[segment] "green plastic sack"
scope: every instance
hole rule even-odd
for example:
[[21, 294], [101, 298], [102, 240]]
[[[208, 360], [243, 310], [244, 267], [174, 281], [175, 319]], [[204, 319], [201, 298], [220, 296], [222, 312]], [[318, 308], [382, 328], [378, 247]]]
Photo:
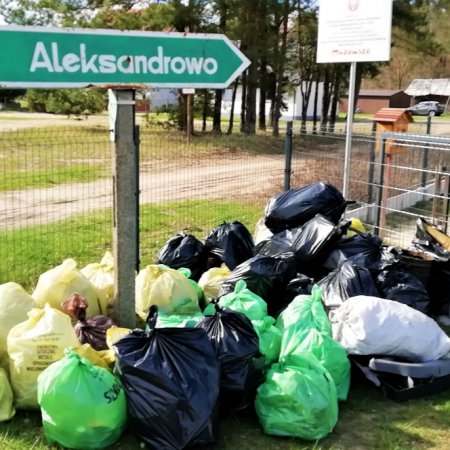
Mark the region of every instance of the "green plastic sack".
[[136, 312], [142, 320], [146, 320], [149, 310], [152, 305], [158, 306], [159, 310], [164, 313], [169, 315], [174, 314], [193, 314], [200, 311], [197, 294], [194, 288], [185, 276], [176, 270], [161, 264], [159, 265], [150, 265], [141, 270], [136, 278]]
[[[268, 315], [267, 308], [267, 303], [260, 297], [249, 290], [244, 280], [240, 280], [236, 283], [234, 291], [219, 298], [219, 306], [223, 308], [227, 307], [235, 311], [243, 314], [250, 320], [263, 320]], [[211, 304], [204, 310], [204, 315], [213, 315], [215, 312], [215, 308], [213, 304]]]
[[321, 290], [318, 285], [314, 285], [312, 290], [311, 295], [300, 295], [296, 297], [278, 317], [276, 325], [282, 332], [290, 325], [295, 324], [298, 330], [303, 329], [315, 328], [321, 332], [329, 336], [332, 336], [331, 323], [326, 313], [321, 301]]
[[270, 316], [266, 316], [263, 320], [255, 320], [251, 322], [259, 338], [259, 347], [260, 353], [266, 357], [266, 363], [271, 364], [279, 359], [282, 336], [281, 330], [274, 326], [276, 320]]
[[[172, 327], [181, 328], [195, 328], [197, 325], [204, 317], [202, 313], [200, 312], [194, 314], [180, 315], [169, 315], [162, 313], [158, 314], [157, 320], [155, 328], [168, 328]], [[147, 332], [151, 330], [147, 324], [145, 329]]]
[[114, 444], [120, 437], [126, 425], [126, 404], [125, 395], [119, 380], [107, 370], [94, 365], [69, 349], [61, 360], [51, 365], [38, 376], [38, 401], [41, 408], [44, 432], [48, 440], [73, 449], [98, 449]]
[[273, 435], [297, 437], [307, 440], [317, 440], [325, 437], [332, 431], [337, 422], [338, 416], [338, 406], [335, 385], [329, 373], [313, 355], [305, 353], [286, 356], [278, 363], [274, 364], [267, 374], [266, 381], [258, 388], [255, 404], [257, 415], [265, 433]]
[[13, 395], [11, 387], [5, 370], [0, 367], [0, 422], [6, 421], [11, 419], [15, 415], [15, 410], [13, 406]]
[[346, 400], [350, 385], [350, 363], [345, 350], [339, 343], [335, 341], [329, 336], [321, 333], [317, 330], [313, 328], [306, 330], [297, 330], [295, 325], [292, 325], [284, 331], [281, 345], [280, 358], [289, 355], [302, 354], [306, 352], [314, 355], [330, 374], [335, 383], [338, 400]]
[[176, 269], [181, 273], [187, 278], [189, 282], [194, 288], [198, 299], [199, 305], [205, 305], [205, 300], [203, 291], [199, 284], [194, 280], [191, 279], [191, 270], [188, 268], [178, 268], [180, 269]]

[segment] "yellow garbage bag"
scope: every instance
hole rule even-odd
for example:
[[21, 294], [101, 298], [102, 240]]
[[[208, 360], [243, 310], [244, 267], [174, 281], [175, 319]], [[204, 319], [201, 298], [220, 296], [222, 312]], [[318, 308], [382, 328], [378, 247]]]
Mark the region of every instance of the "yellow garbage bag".
[[128, 335], [132, 330], [128, 328], [116, 327], [112, 327], [107, 329], [106, 334], [106, 342], [108, 346], [111, 351], [113, 349], [113, 345], [121, 339]]
[[359, 233], [363, 233], [367, 232], [361, 220], [357, 218], [351, 218], [351, 223], [349, 229], [346, 234], [347, 238], [355, 235]]
[[18, 283], [11, 282], [0, 285], [0, 366], [8, 370], [9, 365], [7, 351], [7, 336], [11, 328], [27, 319], [29, 311], [36, 306], [32, 298]]
[[163, 265], [150, 265], [141, 270], [136, 278], [136, 312], [141, 319], [145, 320], [148, 312], [151, 305], [157, 305], [162, 312], [166, 314], [192, 314], [200, 311], [198, 303], [198, 297], [195, 289], [186, 277], [178, 271]]
[[88, 302], [87, 316], [92, 316], [102, 314], [97, 291], [94, 285], [78, 270], [76, 262], [72, 259], [65, 259], [62, 264], [40, 275], [38, 282], [32, 296], [38, 306], [42, 307], [47, 303], [54, 308], [63, 311], [61, 303], [74, 293], [78, 293], [85, 298]]
[[7, 375], [5, 370], [0, 367], [0, 422], [9, 420], [14, 416], [15, 412], [13, 405], [13, 395]]
[[99, 263], [93, 263], [89, 264], [82, 269], [81, 268], [81, 273], [94, 285], [97, 290], [102, 311], [103, 314], [110, 315], [113, 306], [114, 290], [114, 272], [113, 257], [111, 252], [107, 251]]
[[222, 264], [221, 267], [214, 267], [203, 273], [198, 283], [203, 291], [206, 303], [209, 304], [213, 298], [217, 297], [219, 293], [220, 287], [226, 278], [231, 272], [228, 267], [224, 264]]
[[94, 365], [110, 370], [114, 364], [115, 360], [115, 356], [113, 350], [110, 349], [97, 351], [90, 344], [86, 343], [73, 349], [74, 352], [83, 357], [89, 361]]
[[37, 409], [37, 376], [51, 364], [62, 358], [65, 348], [80, 346], [78, 341], [69, 316], [46, 304], [43, 309], [33, 309], [29, 312], [27, 320], [13, 327], [8, 335], [7, 344], [10, 366], [10, 379], [14, 394], [16, 409]]

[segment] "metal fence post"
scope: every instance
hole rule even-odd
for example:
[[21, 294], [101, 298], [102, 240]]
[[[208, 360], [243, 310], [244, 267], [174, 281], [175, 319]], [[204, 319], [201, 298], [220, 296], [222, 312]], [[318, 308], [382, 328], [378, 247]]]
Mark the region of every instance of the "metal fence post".
[[376, 211], [374, 233], [376, 235], [382, 237], [383, 232], [380, 233], [380, 225], [382, 217], [382, 204], [383, 194], [384, 172], [385, 151], [386, 147], [386, 139], [382, 136], [381, 144], [381, 148], [379, 154], [379, 165], [377, 185], [376, 202]]
[[368, 185], [368, 199], [367, 203], [372, 203], [373, 194], [373, 190], [375, 162], [375, 155], [376, 133], [376, 122], [372, 122], [372, 141], [370, 146], [369, 161]]
[[[429, 161], [429, 144], [425, 142], [423, 153], [422, 163], [422, 167], [421, 186], [424, 187], [426, 186], [428, 173], [427, 173]], [[428, 115], [427, 119], [426, 134], [430, 136], [431, 130], [431, 121], [432, 117]]]
[[119, 325], [129, 328], [134, 328], [136, 323], [135, 308], [135, 267], [137, 259], [136, 250], [136, 237], [137, 228], [136, 223], [137, 211], [135, 198], [136, 192], [136, 152], [135, 129], [135, 91], [131, 89], [114, 89], [110, 98], [110, 121], [113, 128], [110, 133], [114, 136], [113, 155], [113, 193], [114, 210], [113, 251], [115, 272], [114, 283], [114, 314]]
[[135, 187], [136, 209], [136, 260], [135, 267], [137, 273], [140, 269], [140, 125], [135, 125], [134, 133], [135, 143]]
[[289, 190], [291, 183], [291, 174], [292, 152], [292, 141], [293, 135], [292, 131], [293, 123], [292, 121], [288, 121], [286, 130], [285, 139], [285, 167], [284, 190]]

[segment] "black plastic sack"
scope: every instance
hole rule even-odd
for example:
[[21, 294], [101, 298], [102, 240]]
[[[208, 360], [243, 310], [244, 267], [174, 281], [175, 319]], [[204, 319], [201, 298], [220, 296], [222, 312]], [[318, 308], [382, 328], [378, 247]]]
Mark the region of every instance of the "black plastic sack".
[[406, 269], [402, 264], [398, 263], [386, 267], [377, 274], [376, 281], [377, 285], [381, 293], [382, 298], [393, 300], [405, 304], [426, 314], [429, 314], [429, 297], [426, 288], [420, 280]]
[[216, 353], [206, 332], [200, 328], [154, 328], [156, 321], [155, 307], [153, 305], [148, 320], [149, 332], [135, 330], [115, 344], [116, 352], [116, 371], [120, 378], [126, 395], [129, 421], [134, 432], [152, 449], [178, 449], [210, 443], [214, 441], [220, 378], [220, 368]]
[[300, 188], [292, 189], [280, 193], [272, 197], [267, 204], [265, 208], [265, 224], [272, 232], [277, 233], [285, 229], [289, 229], [298, 227], [302, 225], [319, 213], [326, 217], [337, 225], [345, 209], [347, 204], [344, 198], [337, 188], [330, 184], [320, 182]]
[[357, 260], [359, 266], [368, 268], [380, 261], [382, 253], [382, 242], [380, 238], [370, 233], [363, 233], [348, 237], [342, 237], [335, 245], [333, 249], [324, 263], [324, 266], [328, 269], [333, 270], [339, 268], [347, 259]]
[[157, 255], [157, 263], [164, 264], [174, 269], [187, 268], [191, 271], [191, 279], [198, 281], [201, 275], [206, 271], [206, 267], [208, 254], [207, 250], [203, 243], [194, 236], [181, 232], [169, 239], [159, 251]]
[[322, 288], [322, 301], [329, 309], [338, 307], [348, 298], [360, 295], [380, 297], [380, 293], [369, 269], [360, 267], [355, 264], [350, 260], [342, 264], [340, 268], [336, 269], [317, 283]]
[[450, 261], [433, 261], [431, 267], [429, 279], [427, 286], [430, 299], [430, 314], [437, 316], [442, 315], [450, 316]]
[[221, 365], [220, 392], [220, 403], [223, 410], [229, 411], [242, 409], [253, 403], [256, 394], [256, 390], [264, 380], [264, 372], [265, 358], [259, 353], [259, 339], [250, 320], [244, 315], [228, 308], [220, 308], [216, 301], [215, 305], [216, 313], [205, 317], [196, 327], [205, 330], [215, 349]]
[[253, 256], [254, 241], [248, 229], [241, 223], [237, 221], [229, 223], [225, 222], [209, 232], [205, 240], [205, 245], [210, 252], [208, 264], [208, 268], [215, 267], [219, 267], [223, 262], [231, 271], [240, 264]]
[[254, 248], [254, 255], [275, 256], [279, 256], [285, 253], [293, 251], [292, 247], [295, 240], [297, 236], [299, 236], [302, 231], [301, 227], [288, 230], [284, 230], [271, 236], [270, 238], [257, 244]]
[[284, 299], [283, 303], [287, 305], [292, 302], [293, 299], [299, 295], [311, 295], [312, 289], [314, 285], [314, 281], [306, 275], [302, 274], [297, 274], [295, 278], [290, 281], [287, 285], [285, 289]]
[[248, 260], [236, 267], [232, 273], [227, 277], [221, 286], [219, 296], [233, 292], [236, 284], [241, 279], [245, 281], [249, 290], [263, 298], [268, 305], [268, 315], [275, 316], [284, 307], [283, 294], [285, 287], [290, 280], [295, 277], [296, 271], [295, 257], [293, 253], [285, 253], [275, 257], [270, 256], [258, 255]]

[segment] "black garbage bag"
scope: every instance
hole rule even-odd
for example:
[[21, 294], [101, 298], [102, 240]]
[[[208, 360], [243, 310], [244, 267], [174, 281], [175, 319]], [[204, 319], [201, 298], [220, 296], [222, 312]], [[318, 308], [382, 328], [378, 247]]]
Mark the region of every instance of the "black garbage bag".
[[429, 314], [429, 296], [426, 288], [420, 280], [415, 275], [408, 271], [406, 267], [400, 263], [388, 265], [379, 272], [376, 278], [376, 283], [380, 291], [382, 298], [393, 300], [405, 304], [426, 314]]
[[154, 328], [157, 318], [156, 307], [152, 305], [147, 321], [150, 331], [135, 330], [115, 343], [116, 355], [116, 371], [120, 378], [126, 395], [129, 421], [132, 430], [152, 449], [178, 449], [210, 443], [215, 440], [215, 436], [220, 377], [220, 367], [216, 352], [205, 330], [198, 328]]
[[352, 260], [357, 260], [359, 266], [368, 268], [380, 261], [382, 254], [382, 242], [379, 237], [370, 233], [362, 233], [349, 237], [343, 237], [335, 244], [333, 249], [324, 263], [324, 266], [328, 269], [333, 270], [339, 268], [344, 262], [350, 258], [355, 258]]
[[287, 285], [285, 289], [284, 299], [283, 303], [287, 305], [292, 302], [293, 299], [299, 295], [311, 295], [312, 289], [314, 285], [314, 280], [307, 276], [303, 274], [297, 274], [295, 278], [290, 281]]
[[241, 279], [245, 281], [249, 290], [263, 298], [268, 305], [268, 315], [275, 316], [285, 306], [283, 302], [283, 295], [284, 289], [287, 284], [296, 274], [296, 267], [295, 258], [293, 253], [284, 253], [278, 256], [270, 256], [258, 255], [237, 266], [225, 280], [221, 286], [219, 292], [219, 296], [234, 292], [236, 283]]
[[231, 271], [240, 264], [253, 256], [253, 252], [254, 242], [252, 236], [246, 227], [238, 221], [234, 221], [229, 223], [225, 222], [209, 232], [205, 240], [205, 245], [208, 249], [210, 253], [208, 263], [208, 268], [215, 267], [219, 267], [223, 262]]
[[332, 185], [321, 182], [298, 188], [292, 189], [280, 193], [272, 197], [267, 204], [265, 208], [265, 224], [272, 232], [277, 233], [285, 229], [289, 229], [298, 227], [302, 225], [319, 213], [326, 217], [331, 221], [337, 225], [347, 205], [347, 203], [338, 189]]
[[254, 247], [254, 255], [279, 256], [284, 253], [291, 252], [293, 251], [292, 247], [295, 240], [297, 236], [299, 236], [302, 231], [301, 227], [288, 230], [284, 230], [271, 236], [270, 238], [259, 243]]
[[450, 316], [450, 261], [440, 261], [436, 260], [432, 262], [427, 288], [430, 299], [430, 314], [435, 316], [444, 315]]
[[340, 268], [336, 269], [317, 283], [322, 288], [322, 300], [326, 307], [330, 309], [338, 307], [348, 298], [360, 295], [379, 297], [381, 296], [370, 270], [356, 265], [350, 259], [342, 264]]
[[225, 411], [234, 411], [245, 408], [253, 403], [256, 394], [256, 390], [264, 380], [265, 357], [259, 353], [259, 339], [250, 320], [244, 315], [228, 308], [220, 308], [215, 300], [215, 314], [206, 316], [196, 327], [205, 330], [215, 349], [221, 365], [220, 392], [220, 406]]
[[174, 269], [187, 268], [191, 271], [191, 279], [198, 281], [200, 277], [206, 270], [208, 252], [204, 244], [194, 236], [180, 232], [169, 239], [159, 251], [157, 255], [157, 262], [168, 266]]

